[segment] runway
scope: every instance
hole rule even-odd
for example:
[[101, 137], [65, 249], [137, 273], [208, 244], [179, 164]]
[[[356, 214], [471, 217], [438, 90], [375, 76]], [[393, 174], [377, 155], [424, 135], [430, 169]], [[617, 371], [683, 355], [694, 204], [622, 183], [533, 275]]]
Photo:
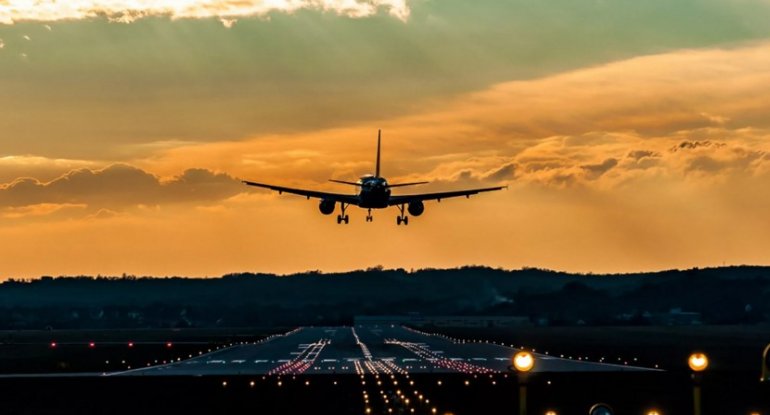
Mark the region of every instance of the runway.
[[[303, 327], [286, 334], [271, 336], [260, 342], [240, 344], [212, 351], [202, 350], [199, 355], [174, 362], [107, 374], [107, 376], [196, 376], [219, 375], [262, 375], [395, 374], [446, 373], [489, 374], [508, 372], [511, 358], [519, 349], [490, 343], [455, 340], [436, 335], [431, 335], [396, 326], [359, 326], [355, 327]], [[535, 353], [536, 363], [533, 372], [576, 372], [647, 371], [656, 369], [568, 359]]]

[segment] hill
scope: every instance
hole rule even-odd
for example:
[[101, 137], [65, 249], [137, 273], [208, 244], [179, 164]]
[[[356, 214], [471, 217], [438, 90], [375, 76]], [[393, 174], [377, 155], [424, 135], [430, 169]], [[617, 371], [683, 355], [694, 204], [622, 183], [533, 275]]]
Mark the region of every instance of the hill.
[[686, 323], [701, 322], [707, 324], [748, 324], [770, 321], [770, 267], [736, 266], [732, 267], [605, 275], [574, 274], [538, 269], [505, 270], [482, 267], [466, 267], [454, 269], [392, 270], [378, 268], [340, 273], [309, 272], [282, 276], [250, 273], [232, 274], [210, 279], [174, 277], [98, 276], [43, 277], [31, 280], [8, 280], [0, 285], [0, 329], [87, 328], [226, 327], [310, 324], [351, 324], [354, 315], [402, 314], [407, 313], [466, 315], [516, 315], [529, 317], [534, 325], [682, 324], [675, 316], [690, 316]]

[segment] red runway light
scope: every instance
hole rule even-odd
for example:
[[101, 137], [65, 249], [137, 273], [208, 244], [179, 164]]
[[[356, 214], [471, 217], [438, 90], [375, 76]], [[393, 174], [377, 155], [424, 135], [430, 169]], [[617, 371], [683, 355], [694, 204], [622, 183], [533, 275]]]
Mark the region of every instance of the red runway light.
[[53, 348], [57, 347], [57, 343], [55, 342], [51, 342], [50, 345], [51, 348]]
[[89, 344], [89, 348], [93, 348], [95, 347], [95, 343], [94, 342], [90, 342]]
[[172, 343], [171, 342], [167, 342], [166, 345], [166, 347], [170, 348], [172, 347]]

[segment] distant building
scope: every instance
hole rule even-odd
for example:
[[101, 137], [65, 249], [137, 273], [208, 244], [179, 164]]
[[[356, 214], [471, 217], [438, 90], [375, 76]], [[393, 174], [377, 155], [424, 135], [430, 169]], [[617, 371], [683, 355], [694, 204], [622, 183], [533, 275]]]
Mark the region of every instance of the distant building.
[[507, 327], [530, 326], [531, 324], [529, 317], [515, 316], [426, 316], [409, 314], [411, 315], [354, 316], [354, 325], [360, 325], [371, 326], [406, 325], [416, 327], [424, 327], [428, 326], [439, 327]]

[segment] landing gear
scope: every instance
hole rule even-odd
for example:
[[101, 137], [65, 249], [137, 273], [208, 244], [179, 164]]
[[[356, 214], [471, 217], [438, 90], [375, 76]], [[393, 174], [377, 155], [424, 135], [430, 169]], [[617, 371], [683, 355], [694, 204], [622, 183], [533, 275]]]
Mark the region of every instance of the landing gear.
[[347, 203], [342, 203], [340, 204], [341, 208], [341, 214], [337, 216], [337, 223], [340, 224], [343, 222], [346, 224], [350, 223], [349, 222], [349, 216], [345, 214], [345, 211], [347, 207]]
[[371, 214], [371, 209], [372, 208], [368, 209], [368, 213], [366, 217], [366, 222], [372, 222], [373, 220], [373, 216]]
[[397, 225], [401, 225], [403, 223], [405, 226], [408, 225], [408, 216], [405, 215], [405, 205], [402, 205], [398, 206], [399, 210], [400, 210], [400, 214], [397, 218]]

